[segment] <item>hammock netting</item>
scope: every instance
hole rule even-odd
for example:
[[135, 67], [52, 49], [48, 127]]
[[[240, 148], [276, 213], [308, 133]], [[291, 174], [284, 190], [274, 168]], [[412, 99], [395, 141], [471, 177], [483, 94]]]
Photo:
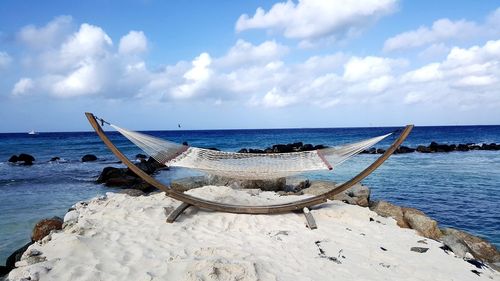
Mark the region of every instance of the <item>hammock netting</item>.
[[330, 170], [353, 156], [374, 145], [390, 135], [388, 134], [341, 146], [308, 151], [285, 153], [245, 153], [225, 152], [187, 146], [141, 133], [124, 129], [111, 124], [111, 126], [157, 161], [169, 167], [181, 167], [199, 170], [210, 174], [239, 179], [261, 180], [266, 179], [271, 179], [290, 176], [310, 171], [325, 170]]

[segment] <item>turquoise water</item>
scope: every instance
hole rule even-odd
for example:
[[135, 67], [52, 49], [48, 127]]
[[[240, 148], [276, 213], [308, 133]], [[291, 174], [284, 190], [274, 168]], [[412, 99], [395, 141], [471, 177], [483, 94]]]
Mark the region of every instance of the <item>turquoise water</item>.
[[[93, 132], [89, 132], [75, 133], [44, 133], [34, 136], [23, 134], [0, 134], [0, 264], [13, 251], [28, 241], [32, 227], [39, 219], [56, 215], [63, 216], [75, 202], [88, 199], [115, 190], [93, 183], [101, 170], [107, 166], [118, 166], [116, 159]], [[500, 151], [471, 151], [431, 154], [412, 153], [392, 156], [384, 165], [362, 182], [372, 188], [372, 198], [386, 200], [397, 204], [421, 209], [435, 219], [443, 226], [457, 227], [485, 238], [500, 246], [500, 210], [497, 206], [500, 201]], [[148, 133], [178, 142], [188, 141], [190, 145], [204, 147], [215, 147], [223, 150], [236, 151], [242, 148], [264, 148], [273, 144], [302, 141], [306, 143], [333, 145], [356, 141], [390, 132], [397, 128], [335, 128], [329, 129], [234, 130], [194, 131], [157, 131]], [[427, 145], [432, 141], [443, 143], [500, 143], [500, 126], [466, 126], [462, 127], [416, 127], [405, 144], [414, 147], [421, 144]], [[339, 182], [349, 179], [376, 159], [377, 155], [359, 155], [335, 169], [333, 173], [328, 171], [304, 175], [312, 178], [333, 180]], [[37, 160], [33, 166], [26, 167], [7, 164], [10, 155], [29, 152]], [[140, 151], [132, 144], [116, 133], [111, 133], [111, 139], [131, 158]], [[172, 178], [190, 175], [194, 172], [184, 169], [171, 169], [156, 176], [167, 184]], [[97, 155], [100, 161], [89, 163], [81, 163], [79, 158], [88, 153]], [[387, 147], [395, 138], [390, 138], [376, 147]], [[47, 162], [54, 156], [62, 157], [62, 161], [58, 163]]]

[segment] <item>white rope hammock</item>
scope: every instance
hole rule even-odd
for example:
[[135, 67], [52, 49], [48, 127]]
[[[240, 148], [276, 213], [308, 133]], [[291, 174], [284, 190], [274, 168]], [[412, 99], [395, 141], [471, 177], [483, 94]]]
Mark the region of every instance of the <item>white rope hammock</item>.
[[393, 133], [341, 146], [310, 151], [286, 153], [263, 153], [259, 154], [245, 153], [225, 152], [187, 146], [164, 140], [145, 134], [124, 129], [114, 125], [109, 124], [115, 129], [158, 162], [171, 167], [184, 167], [199, 170], [207, 173], [231, 178], [256, 180], [261, 179], [270, 179], [289, 176], [310, 171], [331, 169], [357, 154], [370, 147]]

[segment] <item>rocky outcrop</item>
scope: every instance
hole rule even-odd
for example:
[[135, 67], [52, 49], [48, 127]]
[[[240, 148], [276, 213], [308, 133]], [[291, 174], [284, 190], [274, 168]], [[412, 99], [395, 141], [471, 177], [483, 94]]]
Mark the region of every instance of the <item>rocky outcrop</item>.
[[46, 236], [53, 230], [61, 230], [62, 228], [63, 223], [63, 219], [62, 219], [58, 217], [54, 217], [50, 219], [44, 219], [38, 222], [33, 229], [31, 237], [32, 241], [40, 241]]
[[370, 205], [370, 209], [379, 215], [385, 217], [391, 217], [396, 220], [398, 226], [402, 227], [403, 228], [411, 228], [408, 224], [404, 219], [403, 212], [403, 208], [385, 201], [376, 201], [371, 204]]
[[438, 240], [442, 235], [437, 222], [427, 216], [422, 212], [416, 209], [410, 208], [403, 208], [403, 218], [406, 224], [411, 228], [417, 231], [422, 236], [436, 240]]
[[[353, 205], [358, 205], [364, 207], [368, 207], [370, 198], [370, 189], [362, 184], [357, 184], [349, 189], [333, 196], [328, 199], [333, 200], [338, 200]], [[312, 181], [308, 188], [302, 189], [302, 192], [306, 194], [317, 195], [323, 194], [334, 189], [337, 185], [333, 182], [329, 181]]]
[[[463, 152], [473, 150], [500, 150], [500, 144], [492, 143], [488, 144], [484, 143], [480, 145], [475, 144], [471, 143], [463, 144], [440, 144], [432, 141], [429, 146], [421, 145], [417, 146], [417, 148], [412, 148], [404, 146], [399, 147], [395, 152], [395, 154], [418, 152], [423, 153], [446, 153], [456, 151]], [[381, 154], [386, 151], [382, 149], [371, 148], [360, 153], [365, 154]]]
[[135, 189], [124, 189], [119, 192], [119, 193], [126, 194], [133, 197], [143, 196], [147, 194], [141, 190]]
[[26, 166], [32, 165], [35, 160], [35, 158], [31, 155], [23, 153], [19, 154], [21, 155], [13, 155], [9, 158], [8, 162], [13, 163], [24, 165], [28, 165]]
[[286, 153], [302, 151], [308, 151], [325, 148], [328, 146], [320, 145], [304, 144], [301, 142], [295, 142], [297, 143], [281, 144], [276, 144], [270, 147], [268, 147], [264, 149], [260, 149], [244, 148], [238, 151], [240, 153]]
[[171, 181], [170, 186], [172, 189], [180, 192], [184, 192], [192, 189], [201, 187], [209, 184], [208, 178], [204, 176], [198, 176], [196, 177], [190, 177], [173, 180]]
[[183, 192], [191, 189], [201, 187], [206, 185], [225, 186], [231, 186], [236, 188], [251, 189], [258, 189], [266, 191], [281, 191], [285, 190], [286, 186], [286, 178], [281, 178], [270, 180], [244, 180], [234, 179], [218, 176], [211, 175], [207, 177], [203, 176], [182, 178], [171, 181], [171, 185], [172, 189]]
[[[140, 190], [144, 192], [151, 192], [157, 189], [145, 182], [132, 171], [126, 168], [105, 167], [102, 171], [98, 178], [96, 182], [105, 184], [106, 186], [113, 187], [117, 187], [135, 189]], [[166, 167], [158, 162], [152, 158], [150, 158], [146, 161], [142, 161], [135, 164], [138, 167], [143, 171], [148, 174], [153, 174], [161, 169], [166, 169]]]
[[425, 237], [437, 240], [442, 236], [441, 232], [436, 221], [432, 219], [425, 215], [422, 211], [412, 208], [401, 207], [384, 201], [379, 201], [371, 203], [370, 209], [375, 212], [379, 215], [385, 217], [391, 217], [395, 219], [397, 223], [397, 225], [403, 228], [410, 228], [415, 230], [421, 235]]
[[453, 235], [445, 235], [441, 237], [441, 242], [446, 246], [451, 249], [452, 252], [459, 257], [464, 258], [468, 255], [467, 254], [472, 252], [470, 248], [460, 239], [457, 237]]
[[[16, 262], [20, 261], [23, 254], [27, 249], [27, 248], [33, 244], [33, 242], [29, 242], [20, 248], [15, 251], [7, 258], [5, 267], [3, 270], [5, 274], [6, 274], [16, 267], [15, 266]], [[1, 272], [0, 275], [1, 276], [2, 276]]]
[[98, 159], [95, 155], [91, 154], [86, 154], [88, 155], [84, 155], [81, 159], [81, 162], [92, 162], [97, 160]]
[[[451, 228], [443, 228], [442, 231], [446, 238], [450, 236], [454, 238], [454, 240], [466, 245], [473, 257], [482, 261], [487, 262], [495, 266], [500, 269], [500, 253], [496, 247], [490, 243], [483, 239], [463, 231]], [[449, 244], [448, 246], [453, 250], [453, 249]], [[447, 240], [451, 240], [449, 237]], [[446, 244], [444, 240], [442, 241]]]

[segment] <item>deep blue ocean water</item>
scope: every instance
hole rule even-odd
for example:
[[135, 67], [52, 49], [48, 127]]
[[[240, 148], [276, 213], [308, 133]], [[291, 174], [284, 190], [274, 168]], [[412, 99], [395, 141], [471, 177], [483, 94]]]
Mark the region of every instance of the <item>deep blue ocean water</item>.
[[[75, 202], [89, 199], [114, 189], [93, 183], [104, 166], [118, 166], [117, 160], [93, 132], [72, 132], [68, 133], [42, 133], [34, 136], [26, 134], [0, 134], [0, 264], [14, 250], [28, 242], [33, 225], [42, 218], [58, 215], [62, 217]], [[429, 154], [417, 153], [394, 155], [380, 168], [362, 182], [372, 189], [372, 199], [382, 199], [401, 205], [418, 208], [437, 220], [443, 226], [450, 226], [465, 230], [485, 238], [500, 247], [500, 151], [471, 151]], [[305, 143], [335, 145], [356, 141], [393, 131], [398, 128], [332, 128], [326, 129], [219, 130], [201, 131], [156, 131], [147, 133], [178, 142], [186, 141], [192, 146], [217, 148], [235, 152], [241, 148], [264, 148], [277, 143], [287, 143], [301, 141]], [[443, 143], [500, 143], [500, 126], [451, 126], [447, 127], [416, 127], [404, 145], [415, 147], [420, 144], [427, 145], [432, 141]], [[377, 155], [359, 155], [335, 169], [333, 173], [328, 171], [303, 175], [311, 178], [332, 180], [339, 182], [347, 180], [376, 159]], [[131, 158], [142, 151], [115, 132], [111, 132], [110, 136], [114, 143]], [[6, 162], [12, 154], [28, 153], [36, 158], [35, 165], [28, 167], [12, 165]], [[173, 178], [195, 174], [187, 169], [173, 169], [169, 171], [162, 171], [157, 177], [167, 183]], [[79, 162], [82, 156], [89, 153], [97, 155], [100, 161], [88, 163]], [[388, 147], [395, 137], [389, 137], [376, 147]], [[48, 161], [56, 155], [63, 160], [55, 164]]]

